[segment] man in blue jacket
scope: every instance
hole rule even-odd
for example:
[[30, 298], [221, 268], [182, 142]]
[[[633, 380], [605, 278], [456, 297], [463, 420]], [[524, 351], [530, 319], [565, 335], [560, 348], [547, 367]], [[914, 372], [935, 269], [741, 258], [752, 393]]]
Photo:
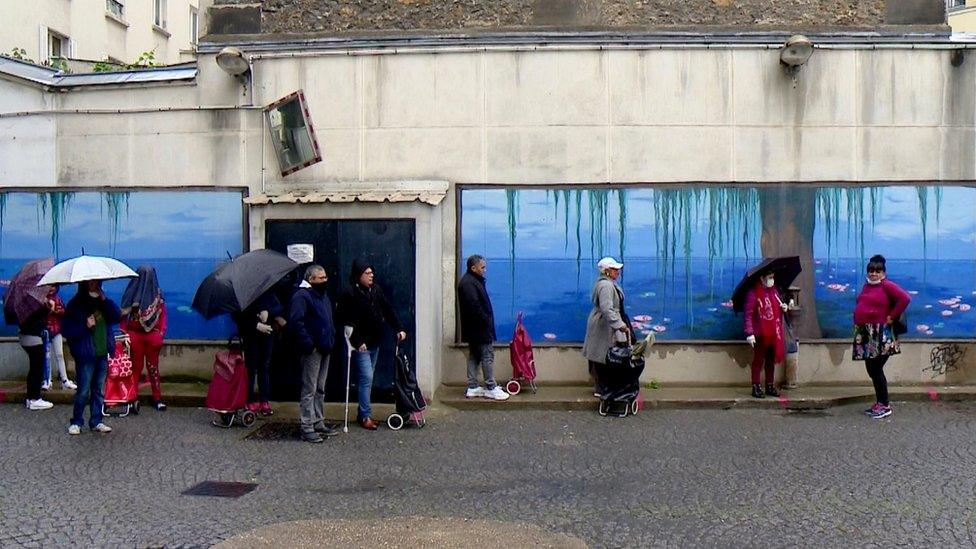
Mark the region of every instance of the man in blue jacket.
[[114, 326], [120, 322], [120, 309], [114, 302], [106, 297], [98, 280], [79, 282], [77, 294], [67, 304], [62, 324], [62, 333], [68, 342], [71, 353], [75, 361], [78, 386], [75, 394], [73, 414], [68, 431], [70, 435], [79, 435], [84, 422], [84, 408], [90, 406], [89, 426], [94, 431], [107, 434], [112, 430], [103, 421], [104, 389], [107, 372], [108, 357], [114, 354]]
[[327, 275], [323, 267], [313, 264], [306, 269], [305, 278], [308, 288], [304, 283], [291, 298], [288, 323], [292, 330], [298, 349], [302, 370], [302, 381], [300, 397], [300, 423], [302, 440], [312, 443], [324, 442], [322, 435], [333, 436], [338, 432], [324, 424], [324, 406], [326, 382], [330, 356], [334, 341], [334, 328], [331, 303], [326, 292]]

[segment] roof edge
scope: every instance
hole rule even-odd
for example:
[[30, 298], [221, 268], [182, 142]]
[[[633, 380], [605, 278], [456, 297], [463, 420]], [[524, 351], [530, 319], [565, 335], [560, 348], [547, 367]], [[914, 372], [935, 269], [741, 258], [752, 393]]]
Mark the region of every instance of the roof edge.
[[793, 34], [805, 34], [817, 43], [832, 44], [897, 43], [948, 43], [952, 34], [947, 25], [911, 25], [901, 26], [889, 25], [878, 27], [759, 27], [746, 30], [732, 27], [694, 27], [630, 28], [583, 28], [571, 30], [556, 30], [549, 28], [528, 29], [521, 27], [516, 29], [391, 31], [363, 31], [332, 33], [209, 34], [201, 38], [198, 48], [199, 53], [213, 53], [230, 44], [249, 51], [317, 50], [417, 46], [464, 46], [590, 44], [729, 44], [782, 43]]

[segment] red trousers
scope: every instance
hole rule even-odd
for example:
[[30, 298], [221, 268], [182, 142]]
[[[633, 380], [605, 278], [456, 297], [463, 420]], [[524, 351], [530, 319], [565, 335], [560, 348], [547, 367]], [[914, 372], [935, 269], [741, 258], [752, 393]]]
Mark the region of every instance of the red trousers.
[[142, 370], [145, 363], [151, 388], [153, 401], [157, 402], [161, 400], [161, 391], [159, 369], [159, 354], [164, 341], [160, 332], [156, 331], [148, 333], [135, 331], [129, 331], [128, 335], [131, 343], [131, 358], [133, 366], [133, 374], [137, 380], [141, 379]]
[[760, 375], [761, 371], [765, 369], [765, 384], [775, 384], [774, 371], [776, 351], [775, 341], [770, 342], [766, 341], [762, 338], [757, 337], [757, 340], [753, 350], [754, 354], [751, 366], [751, 378], [753, 386], [761, 384]]

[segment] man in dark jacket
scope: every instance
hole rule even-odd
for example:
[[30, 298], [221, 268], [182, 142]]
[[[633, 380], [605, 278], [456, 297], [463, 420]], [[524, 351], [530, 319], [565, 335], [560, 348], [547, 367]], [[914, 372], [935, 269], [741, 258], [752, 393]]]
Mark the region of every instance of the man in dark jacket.
[[327, 275], [323, 267], [313, 264], [305, 270], [305, 279], [309, 287], [302, 286], [292, 295], [289, 311], [289, 323], [299, 352], [302, 369], [302, 378], [300, 402], [300, 422], [302, 439], [307, 442], [320, 443], [324, 440], [320, 434], [332, 436], [338, 433], [324, 424], [324, 404], [326, 384], [330, 355], [334, 341], [334, 328], [331, 303], [326, 292]]
[[350, 273], [350, 284], [340, 297], [338, 309], [344, 325], [353, 329], [350, 339], [353, 348], [352, 359], [358, 370], [358, 420], [361, 426], [369, 430], [375, 430], [379, 424], [371, 418], [371, 409], [370, 400], [373, 376], [378, 358], [384, 323], [388, 323], [393, 329], [399, 342], [405, 339], [406, 335], [392, 307], [379, 286], [374, 284], [374, 270], [372, 265], [361, 258], [353, 261]]
[[115, 353], [113, 326], [120, 322], [120, 309], [114, 302], [106, 297], [98, 280], [80, 282], [77, 293], [67, 304], [62, 322], [62, 333], [68, 342], [71, 354], [75, 361], [78, 386], [75, 394], [73, 414], [68, 431], [71, 435], [80, 434], [84, 421], [84, 408], [90, 406], [89, 426], [94, 431], [107, 434], [112, 430], [103, 421], [104, 389], [107, 372], [107, 358]]
[[[496, 384], [493, 373], [494, 354], [492, 344], [496, 338], [493, 310], [485, 285], [486, 260], [483, 256], [475, 254], [467, 258], [467, 271], [460, 280], [457, 291], [460, 316], [461, 341], [468, 343], [470, 352], [467, 364], [467, 388], [465, 396], [469, 398], [484, 397], [496, 400], [508, 400], [509, 394]], [[482, 369], [486, 387], [480, 387], [478, 380], [478, 371], [479, 363]]]

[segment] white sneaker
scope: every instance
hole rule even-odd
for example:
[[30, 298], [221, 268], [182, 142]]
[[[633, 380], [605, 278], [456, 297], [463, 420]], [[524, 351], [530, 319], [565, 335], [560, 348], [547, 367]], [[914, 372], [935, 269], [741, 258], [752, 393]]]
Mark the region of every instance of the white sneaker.
[[103, 423], [99, 423], [94, 427], [92, 428], [92, 432], [93, 431], [101, 433], [109, 433], [113, 430], [110, 427]]
[[477, 398], [486, 396], [484, 388], [480, 387], [470, 388], [466, 389], [465, 398]]
[[47, 380], [49, 381], [44, 381], [41, 386], [41, 390], [43, 391], [47, 391], [51, 389], [52, 385], [51, 381]]
[[28, 399], [26, 402], [26, 406], [28, 409], [33, 411], [49, 409], [53, 407], [53, 403], [44, 400], [39, 398], [40, 399]]
[[483, 395], [487, 398], [499, 401], [503, 401], [509, 399], [510, 395], [503, 389], [499, 385], [490, 390], [486, 390]]
[[81, 427], [73, 424], [69, 426], [68, 430], [68, 434], [71, 435], [80, 435], [81, 433]]
[[61, 381], [61, 385], [62, 389], [71, 390], [76, 390], [77, 386], [74, 382], [69, 379], [65, 379]]

